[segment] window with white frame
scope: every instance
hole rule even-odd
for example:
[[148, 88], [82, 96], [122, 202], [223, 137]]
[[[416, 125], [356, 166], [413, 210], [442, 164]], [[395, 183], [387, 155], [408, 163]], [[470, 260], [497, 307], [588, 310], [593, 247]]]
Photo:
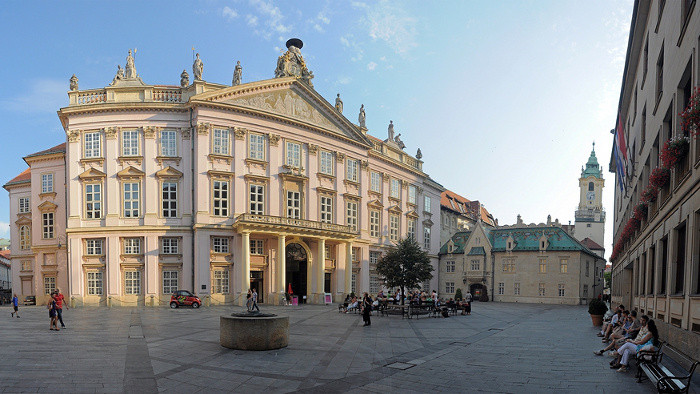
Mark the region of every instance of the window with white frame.
[[453, 282], [445, 282], [445, 292], [449, 294], [451, 294], [455, 292], [455, 283]]
[[54, 238], [54, 212], [42, 213], [42, 239], [50, 239]]
[[223, 155], [229, 155], [229, 130], [225, 129], [213, 129], [213, 153]]
[[162, 272], [163, 278], [162, 282], [163, 290], [163, 294], [172, 294], [178, 290], [178, 271], [171, 270], [167, 270]]
[[431, 197], [427, 195], [425, 196], [424, 197], [424, 211], [427, 212], [431, 212]]
[[320, 196], [320, 221], [326, 223], [332, 223], [333, 199], [332, 197], [328, 196]]
[[128, 130], [122, 132], [122, 152], [123, 156], [135, 156], [139, 155], [139, 134], [138, 130]]
[[563, 284], [558, 284], [558, 296], [560, 297], [564, 297], [565, 295], [565, 285]]
[[96, 158], [101, 157], [101, 147], [100, 132], [89, 132], [83, 134], [84, 140], [84, 158]]
[[141, 293], [141, 272], [136, 270], [128, 270], [124, 272], [124, 278], [125, 282], [124, 293], [126, 295], [137, 295]]
[[560, 273], [568, 273], [568, 259], [560, 259]]
[[539, 296], [544, 297], [546, 294], [545, 283], [539, 283]]
[[229, 182], [225, 181], [215, 180], [213, 183], [213, 216], [228, 216], [228, 206], [229, 186]]
[[96, 256], [103, 255], [103, 240], [99, 239], [88, 239], [84, 242], [86, 242], [86, 255], [92, 256]]
[[347, 201], [346, 206], [346, 224], [351, 227], [352, 231], [357, 231], [358, 221], [358, 203], [355, 201]]
[[180, 250], [179, 246], [180, 242], [179, 243], [180, 239], [176, 237], [162, 237], [161, 240], [161, 254], [180, 254]]
[[499, 282], [498, 287], [498, 295], [504, 295], [504, 291], [505, 285], [503, 282]]
[[287, 202], [286, 200], [287, 216], [288, 218], [301, 219], [301, 209], [300, 192], [292, 191], [287, 191]]
[[51, 294], [55, 291], [56, 287], [56, 277], [54, 276], [45, 276], [44, 279], [44, 294]]
[[265, 138], [262, 134], [249, 133], [248, 138], [249, 136], [249, 158], [256, 160], [265, 160]]
[[103, 295], [103, 273], [100, 271], [88, 271], [87, 274], [87, 295]]
[[264, 240], [258, 239], [251, 239], [250, 242], [250, 254], [255, 255], [264, 255]]
[[409, 185], [408, 190], [408, 203], [413, 204], [415, 205], [416, 203], [417, 190], [416, 186], [412, 185]]
[[392, 178], [390, 182], [390, 197], [397, 199], [401, 198], [400, 197], [400, 180], [395, 178]]
[[377, 193], [381, 193], [382, 177], [380, 173], [378, 172], [372, 171], [370, 177], [370, 190]]
[[427, 226], [424, 226], [424, 247], [427, 251], [428, 250], [430, 249], [431, 239], [431, 228]]
[[369, 218], [370, 224], [369, 229], [371, 238], [372, 237], [379, 237], [380, 229], [380, 214], [379, 210], [373, 209], [369, 211]]
[[370, 294], [376, 294], [379, 292], [381, 285], [381, 281], [376, 271], [376, 266], [380, 257], [381, 253], [374, 251], [370, 251], [369, 258], [369, 270], [370, 268], [369, 286]]
[[395, 242], [398, 241], [399, 237], [399, 216], [396, 214], [390, 214], [389, 217], [389, 234], [390, 240]]
[[214, 237], [213, 240], [213, 249], [215, 253], [229, 253], [229, 239], [224, 237]]
[[257, 215], [264, 215], [264, 186], [259, 184], [250, 184], [249, 187], [250, 193], [249, 197], [250, 213]]
[[173, 157], [177, 156], [177, 135], [176, 131], [172, 130], [165, 130], [161, 132], [161, 140], [160, 138], [161, 146], [161, 155], [165, 157]]
[[212, 289], [212, 293], [219, 294], [227, 294], [229, 291], [229, 269], [217, 269], [213, 271]]
[[346, 161], [347, 172], [346, 175], [346, 179], [350, 181], [357, 182], [358, 182], [359, 165], [359, 161], [357, 160], [348, 158]]
[[178, 187], [177, 182], [168, 181], [162, 183], [162, 216], [165, 218], [173, 218], [177, 216], [177, 191]]
[[286, 146], [286, 165], [293, 168], [301, 168], [301, 146], [299, 143], [291, 142], [287, 141]]
[[514, 282], [514, 295], [520, 295], [520, 283], [516, 282], [515, 284]]
[[137, 182], [127, 182], [123, 184], [123, 213], [124, 217], [129, 218], [134, 218], [139, 216], [139, 200], [140, 202], [139, 183]]
[[42, 193], [49, 193], [53, 192], [54, 188], [53, 187], [53, 174], [49, 173], [50, 174], [42, 174]]
[[446, 261], [445, 264], [445, 272], [450, 273], [456, 272], [455, 271], [455, 261]]
[[481, 269], [480, 266], [480, 260], [474, 259], [475, 260], [471, 260], [470, 267], [471, 270], [474, 271], [478, 271]]
[[31, 243], [31, 238], [30, 227], [26, 225], [22, 225], [24, 226], [20, 226], [20, 232], [19, 230], [20, 238], [20, 250], [26, 250], [30, 249]]
[[123, 239], [124, 245], [124, 254], [132, 255], [136, 255], [141, 254], [141, 238], [125, 238]]
[[22, 197], [20, 198], [19, 199], [19, 213], [26, 213], [30, 212], [31, 208], [30, 207], [30, 198], [28, 197]]
[[96, 219], [101, 218], [101, 214], [102, 200], [101, 184], [86, 184], [85, 187], [86, 215], [86, 219]]
[[408, 217], [410, 218], [407, 218], [407, 236], [416, 239], [416, 237], [417, 219]]
[[319, 154], [320, 166], [320, 172], [327, 175], [333, 175], [333, 152], [321, 150]]

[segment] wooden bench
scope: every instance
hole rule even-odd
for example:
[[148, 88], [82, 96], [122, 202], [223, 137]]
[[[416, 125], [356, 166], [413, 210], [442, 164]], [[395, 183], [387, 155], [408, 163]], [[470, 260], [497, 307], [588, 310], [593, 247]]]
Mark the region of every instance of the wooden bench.
[[408, 316], [409, 305], [398, 305], [388, 304], [385, 308], [381, 310], [381, 313], [386, 316], [391, 315], [398, 315], [400, 314], [403, 318]]
[[[685, 375], [675, 375], [664, 366], [661, 363], [664, 354], [662, 350], [664, 345], [663, 341], [656, 351], [639, 351], [636, 356], [637, 367], [637, 382], [642, 382], [645, 378], [644, 374], [656, 387], [659, 393], [687, 393], [689, 389], [690, 381], [699, 362], [692, 362], [679, 355], [679, 359], [690, 366], [685, 372]], [[685, 369], [685, 365], [680, 367]]]
[[409, 320], [412, 316], [416, 316], [416, 318], [421, 315], [430, 316], [434, 312], [435, 308], [433, 304], [411, 304], [408, 310], [408, 314]]

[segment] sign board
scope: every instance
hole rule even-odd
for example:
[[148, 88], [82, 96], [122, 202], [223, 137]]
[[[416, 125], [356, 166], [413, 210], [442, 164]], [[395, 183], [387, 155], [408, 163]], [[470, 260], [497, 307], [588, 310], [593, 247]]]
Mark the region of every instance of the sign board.
[[332, 294], [330, 293], [324, 293], [324, 301], [326, 305], [332, 303]]

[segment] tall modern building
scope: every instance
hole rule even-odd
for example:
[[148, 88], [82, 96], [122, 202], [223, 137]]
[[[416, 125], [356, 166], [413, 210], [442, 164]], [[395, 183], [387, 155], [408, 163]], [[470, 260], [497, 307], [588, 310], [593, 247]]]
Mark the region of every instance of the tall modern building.
[[[700, 237], [700, 140], [682, 125], [680, 115], [689, 103], [694, 89], [699, 85], [700, 7], [695, 0], [672, 1], [640, 0], [635, 2], [620, 95], [615, 133], [615, 147], [609, 169], [615, 173], [614, 227], [612, 261], [612, 304], [623, 304], [655, 319], [663, 340], [695, 359], [700, 358]], [[665, 149], [670, 141], [680, 148], [672, 151]]]
[[[179, 85], [148, 85], [138, 73], [131, 51], [108, 87], [80, 90], [76, 76], [71, 77], [68, 105], [57, 112], [67, 139], [49, 155], [25, 157], [30, 169], [4, 186], [11, 194], [13, 283], [21, 283], [21, 295], [43, 295], [59, 283], [75, 304], [110, 305], [154, 305], [167, 303], [174, 289], [187, 289], [200, 295], [208, 303], [244, 304], [248, 288], [257, 287], [262, 302], [279, 303], [288, 292], [310, 302], [321, 303], [329, 292], [337, 302], [350, 292], [378, 291], [381, 286], [374, 268], [381, 254], [401, 237], [412, 236], [425, 248], [437, 270], [440, 235], [440, 198], [443, 188], [422, 171], [421, 154], [409, 155], [390, 121], [385, 140], [369, 135], [363, 106], [349, 118], [339, 97], [332, 105], [313, 88], [311, 73], [301, 53], [302, 41], [293, 38], [277, 61], [273, 79], [242, 83], [242, 73], [237, 67], [232, 86], [204, 81], [202, 60], [197, 55], [191, 75], [183, 70]], [[424, 286], [436, 287], [438, 276]]]

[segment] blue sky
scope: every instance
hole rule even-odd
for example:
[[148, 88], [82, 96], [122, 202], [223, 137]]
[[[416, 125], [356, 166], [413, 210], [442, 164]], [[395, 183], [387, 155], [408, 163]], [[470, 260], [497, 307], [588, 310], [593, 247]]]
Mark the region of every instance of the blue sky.
[[[68, 79], [75, 72], [81, 89], [104, 87], [111, 82], [118, 64], [124, 65], [128, 48], [137, 48], [136, 69], [147, 84], [177, 84], [183, 68], [191, 72], [193, 45], [204, 62], [204, 80], [230, 85], [235, 61], [241, 60], [244, 82], [272, 78], [277, 58], [287, 39], [296, 36], [304, 41], [302, 52], [315, 76], [315, 89], [330, 101], [340, 92], [347, 118], [356, 123], [360, 104], [365, 104], [369, 133], [383, 139], [390, 119], [412, 155], [420, 146], [426, 173], [446, 187], [470, 199], [480, 200], [501, 224], [512, 224], [520, 213], [526, 222], [544, 222], [548, 213], [566, 223], [573, 218], [578, 201], [578, 178], [595, 139], [598, 158], [605, 171], [604, 201], [609, 217], [606, 230], [607, 256], [611, 251], [614, 177], [607, 170], [622, 75], [633, 1], [519, 1], [365, 2], [236, 0], [228, 1], [12, 2], [0, 12], [0, 32], [5, 39], [0, 86], [0, 114], [3, 118], [0, 181], [2, 185], [27, 167], [21, 157], [66, 140], [55, 110], [67, 104]], [[9, 207], [7, 192], [0, 193], [0, 237], [8, 237]]]

